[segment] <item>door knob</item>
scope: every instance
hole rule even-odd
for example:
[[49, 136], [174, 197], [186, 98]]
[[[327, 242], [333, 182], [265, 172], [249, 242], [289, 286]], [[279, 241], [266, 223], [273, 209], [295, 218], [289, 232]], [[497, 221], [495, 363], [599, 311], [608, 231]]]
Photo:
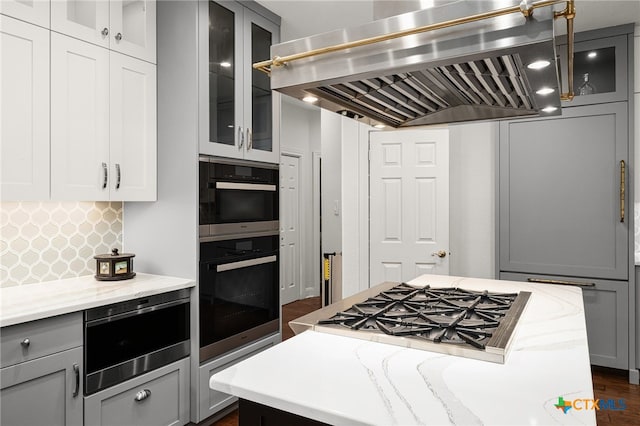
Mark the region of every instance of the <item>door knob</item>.
[[443, 250], [438, 250], [440, 251], [434, 252], [430, 255], [432, 256], [436, 256], [440, 258], [442, 258], [446, 257], [447, 253], [447, 252]]

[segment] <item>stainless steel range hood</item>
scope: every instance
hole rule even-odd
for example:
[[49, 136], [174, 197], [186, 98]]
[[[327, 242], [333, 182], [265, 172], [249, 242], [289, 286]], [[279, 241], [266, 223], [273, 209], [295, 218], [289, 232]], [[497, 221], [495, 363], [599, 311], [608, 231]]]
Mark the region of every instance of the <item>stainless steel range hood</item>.
[[[531, 3], [527, 1], [461, 1], [379, 20], [357, 27], [325, 33], [272, 46], [272, 60], [255, 64], [254, 68], [270, 73], [272, 89], [300, 99], [310, 95], [319, 98], [318, 105], [331, 110], [368, 118], [371, 124], [379, 123], [393, 127], [403, 127], [474, 120], [495, 119], [543, 114], [552, 115], [561, 114], [561, 98], [573, 98], [572, 93], [561, 95], [554, 34], [554, 18], [566, 17], [570, 48], [568, 66], [572, 67], [573, 23], [574, 10], [573, 1], [558, 1], [548, 0]], [[558, 3], [566, 3], [565, 11], [555, 12], [551, 6]], [[535, 68], [538, 61], [546, 61], [547, 67]]]

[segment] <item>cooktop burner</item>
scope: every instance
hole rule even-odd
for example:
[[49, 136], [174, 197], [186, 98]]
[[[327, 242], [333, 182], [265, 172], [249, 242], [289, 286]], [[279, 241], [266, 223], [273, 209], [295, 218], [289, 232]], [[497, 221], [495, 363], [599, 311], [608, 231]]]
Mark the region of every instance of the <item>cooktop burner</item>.
[[[386, 283], [385, 289], [369, 297], [361, 297], [357, 303], [342, 301], [318, 311], [314, 318], [313, 330], [405, 346], [503, 363], [519, 317], [524, 309], [530, 293], [526, 292], [514, 293], [481, 292], [455, 288], [414, 287], [404, 283]], [[294, 321], [299, 325], [305, 322], [304, 317]]]

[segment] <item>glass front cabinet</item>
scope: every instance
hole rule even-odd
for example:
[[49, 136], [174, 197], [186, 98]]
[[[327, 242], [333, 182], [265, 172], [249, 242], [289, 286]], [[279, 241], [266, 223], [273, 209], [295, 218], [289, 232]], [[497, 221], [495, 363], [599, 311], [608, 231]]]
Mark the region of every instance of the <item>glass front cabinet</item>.
[[[574, 101], [564, 101], [562, 105], [567, 107], [580, 105], [624, 101], [628, 99], [627, 58], [627, 35], [621, 35], [581, 41], [576, 39], [574, 53], [573, 87], [575, 96]], [[558, 50], [560, 61], [561, 79], [563, 94], [567, 91], [568, 83], [566, 62], [567, 48], [566, 44], [561, 44]]]
[[200, 153], [211, 155], [275, 163], [279, 163], [279, 94], [271, 92], [269, 76], [252, 68], [252, 64], [270, 58], [270, 46], [279, 42], [279, 25], [236, 2], [223, 2], [201, 1], [200, 6], [200, 49], [199, 56], [202, 60], [200, 67], [200, 108], [199, 141]]

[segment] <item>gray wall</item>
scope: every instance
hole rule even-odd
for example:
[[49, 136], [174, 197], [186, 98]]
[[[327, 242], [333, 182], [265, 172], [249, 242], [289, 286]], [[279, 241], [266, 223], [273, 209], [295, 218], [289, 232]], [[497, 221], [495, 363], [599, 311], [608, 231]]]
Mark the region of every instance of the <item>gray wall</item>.
[[497, 122], [449, 125], [450, 146], [450, 275], [484, 278], [495, 278], [495, 150], [497, 145], [498, 129]]

